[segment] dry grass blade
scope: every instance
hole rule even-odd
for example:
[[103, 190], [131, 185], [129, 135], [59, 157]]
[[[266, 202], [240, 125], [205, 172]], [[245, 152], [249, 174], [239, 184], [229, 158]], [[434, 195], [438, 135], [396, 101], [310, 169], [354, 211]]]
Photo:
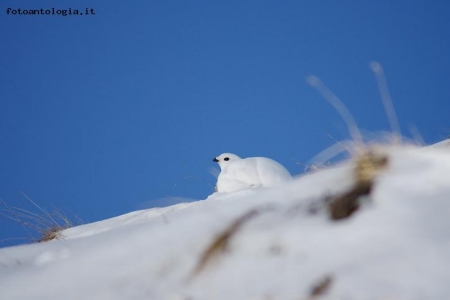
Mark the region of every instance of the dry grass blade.
[[198, 263], [192, 275], [197, 275], [212, 261], [226, 251], [227, 248], [231, 239], [242, 226], [247, 222], [255, 217], [260, 214], [261, 210], [256, 209], [252, 209], [237, 219], [229, 226], [222, 232], [215, 237], [213, 241], [202, 254]]
[[370, 67], [374, 73], [377, 81], [378, 87], [389, 123], [394, 136], [394, 144], [400, 145], [401, 140], [401, 136], [400, 127], [392, 101], [387, 84], [386, 77], [385, 78], [383, 67], [378, 62], [374, 61], [370, 63]]
[[70, 227], [62, 227], [58, 225], [47, 229], [40, 230], [41, 232], [42, 237], [39, 239], [35, 241], [39, 243], [44, 242], [45, 242], [53, 240], [58, 240], [63, 239], [63, 235], [61, 233], [62, 230], [69, 228]]
[[315, 88], [324, 98], [326, 100], [333, 106], [340, 115], [346, 124], [350, 134], [354, 142], [358, 145], [362, 145], [363, 141], [362, 136], [359, 130], [356, 122], [347, 108], [341, 100], [316, 76], [308, 76], [306, 80], [308, 84]]
[[370, 181], [369, 183], [359, 184], [347, 192], [329, 201], [327, 208], [328, 208], [329, 215], [332, 220], [339, 220], [347, 218], [351, 216], [354, 212], [358, 210], [359, 206], [359, 198], [362, 196], [369, 195], [371, 191], [372, 187], [372, 183]]
[[29, 197], [25, 194], [26, 193], [21, 192], [22, 195], [37, 208], [41, 211], [55, 224], [57, 224], [57, 222], [53, 219], [49, 213], [38, 205]]
[[384, 169], [388, 163], [388, 159], [386, 155], [376, 153], [372, 151], [369, 151], [357, 159], [356, 167], [355, 172], [355, 179], [357, 184], [361, 184], [370, 182], [374, 181], [375, 177], [376, 177], [380, 170]]
[[379, 171], [387, 166], [388, 160], [385, 155], [379, 155], [370, 151], [357, 159], [354, 175], [355, 179], [355, 186], [348, 191], [338, 196], [331, 199], [327, 199], [327, 206], [330, 218], [333, 220], [341, 220], [350, 217], [359, 207], [359, 201], [360, 197], [370, 195], [372, 190], [375, 178]]
[[[29, 198], [29, 197], [22, 193], [27, 200], [34, 206], [37, 207], [40, 212], [34, 212], [18, 207], [9, 205], [0, 199], [0, 217], [9, 220], [18, 224], [27, 232], [30, 238], [20, 238], [16, 237], [11, 239], [2, 240], [6, 242], [13, 240], [26, 240], [34, 242], [43, 242], [63, 238], [61, 231], [68, 228], [81, 224], [83, 222], [77, 217], [69, 218], [66, 214], [55, 208], [51, 211], [48, 211], [42, 208]], [[36, 232], [39, 236], [37, 239], [36, 237]], [[33, 235], [32, 231], [35, 232]]]
[[327, 275], [319, 282], [313, 286], [310, 292], [309, 298], [308, 299], [312, 300], [324, 295], [330, 289], [333, 279], [333, 277], [329, 275]]

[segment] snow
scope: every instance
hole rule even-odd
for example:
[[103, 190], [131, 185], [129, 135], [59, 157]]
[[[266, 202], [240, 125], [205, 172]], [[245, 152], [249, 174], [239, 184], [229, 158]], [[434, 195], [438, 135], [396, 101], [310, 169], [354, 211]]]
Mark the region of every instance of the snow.
[[216, 188], [218, 192], [233, 192], [251, 187], [253, 188], [264, 187], [273, 187], [283, 182], [292, 180], [292, 177], [288, 171], [279, 163], [269, 158], [263, 157], [251, 157], [243, 159], [236, 155], [231, 153], [223, 153], [212, 160], [219, 164], [221, 171], [218, 177]]
[[[344, 193], [355, 185], [354, 173], [358, 159], [296, 178], [277, 187], [250, 189], [229, 193], [215, 193], [204, 200], [161, 208], [137, 211], [107, 220], [68, 229], [63, 232], [64, 240], [0, 249], [0, 299], [33, 299], [37, 300], [84, 299], [108, 300], [131, 299], [166, 299], [170, 300], [205, 299], [394, 299], [441, 300], [450, 299], [450, 197], [450, 152], [440, 147], [425, 148], [396, 148], [384, 149], [388, 159], [386, 167], [377, 173], [370, 196], [362, 200], [361, 207], [348, 218], [334, 221], [328, 215], [324, 199]], [[222, 249], [215, 251], [201, 264], [207, 250], [225, 232], [231, 232]], [[320, 295], [312, 296], [314, 288]]]
[[426, 148], [443, 149], [450, 150], [450, 139], [447, 139], [442, 141], [431, 145], [426, 147]]

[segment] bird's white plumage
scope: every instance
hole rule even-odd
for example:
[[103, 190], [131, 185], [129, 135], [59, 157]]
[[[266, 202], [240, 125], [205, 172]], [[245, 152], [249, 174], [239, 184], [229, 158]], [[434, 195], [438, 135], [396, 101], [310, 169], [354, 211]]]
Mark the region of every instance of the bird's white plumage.
[[219, 164], [221, 171], [218, 177], [216, 188], [217, 192], [231, 192], [249, 188], [262, 187], [271, 187], [292, 179], [292, 177], [288, 171], [279, 163], [271, 159], [264, 157], [252, 157], [243, 159], [236, 155], [231, 153], [223, 153], [212, 160]]

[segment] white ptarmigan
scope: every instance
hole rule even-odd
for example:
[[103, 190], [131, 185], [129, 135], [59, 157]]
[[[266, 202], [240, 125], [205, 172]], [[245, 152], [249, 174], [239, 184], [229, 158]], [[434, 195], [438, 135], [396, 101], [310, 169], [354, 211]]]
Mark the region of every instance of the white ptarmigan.
[[236, 155], [231, 153], [223, 153], [212, 160], [220, 165], [221, 171], [218, 177], [216, 188], [216, 192], [232, 192], [248, 188], [265, 187], [272, 187], [289, 180], [293, 180], [291, 174], [279, 163], [271, 159], [264, 157], [252, 157], [243, 159]]

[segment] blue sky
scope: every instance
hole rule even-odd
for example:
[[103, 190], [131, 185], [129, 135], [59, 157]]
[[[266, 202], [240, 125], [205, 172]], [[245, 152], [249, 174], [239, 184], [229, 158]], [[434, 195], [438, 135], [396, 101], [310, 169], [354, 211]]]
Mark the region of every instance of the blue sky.
[[[434, 143], [450, 135], [450, 2], [446, 1], [207, 1], [150, 1], [131, 4], [125, 1], [83, 1], [26, 1], [2, 2], [0, 17], [0, 94], [0, 199], [9, 205], [37, 211], [21, 192], [49, 211], [54, 207], [77, 215], [85, 222], [93, 222], [143, 208], [172, 204], [185, 198], [204, 199], [211, 193], [215, 180], [210, 169], [218, 167], [210, 160], [222, 152], [233, 152], [241, 156], [267, 156], [279, 161], [294, 174], [304, 172], [301, 165], [332, 144], [337, 140], [348, 139], [349, 135], [344, 123], [337, 113], [304, 79], [309, 75], [317, 75], [343, 100], [361, 128], [372, 132], [389, 129], [373, 73], [369, 70], [369, 62], [375, 60], [383, 65], [403, 134], [410, 137], [409, 126], [416, 126], [426, 143]], [[26, 9], [78, 9], [93, 8], [96, 14], [91, 16], [42, 16], [6, 15], [7, 7]], [[21, 226], [0, 217], [0, 240], [30, 236]], [[22, 242], [9, 240], [1, 245]]]

